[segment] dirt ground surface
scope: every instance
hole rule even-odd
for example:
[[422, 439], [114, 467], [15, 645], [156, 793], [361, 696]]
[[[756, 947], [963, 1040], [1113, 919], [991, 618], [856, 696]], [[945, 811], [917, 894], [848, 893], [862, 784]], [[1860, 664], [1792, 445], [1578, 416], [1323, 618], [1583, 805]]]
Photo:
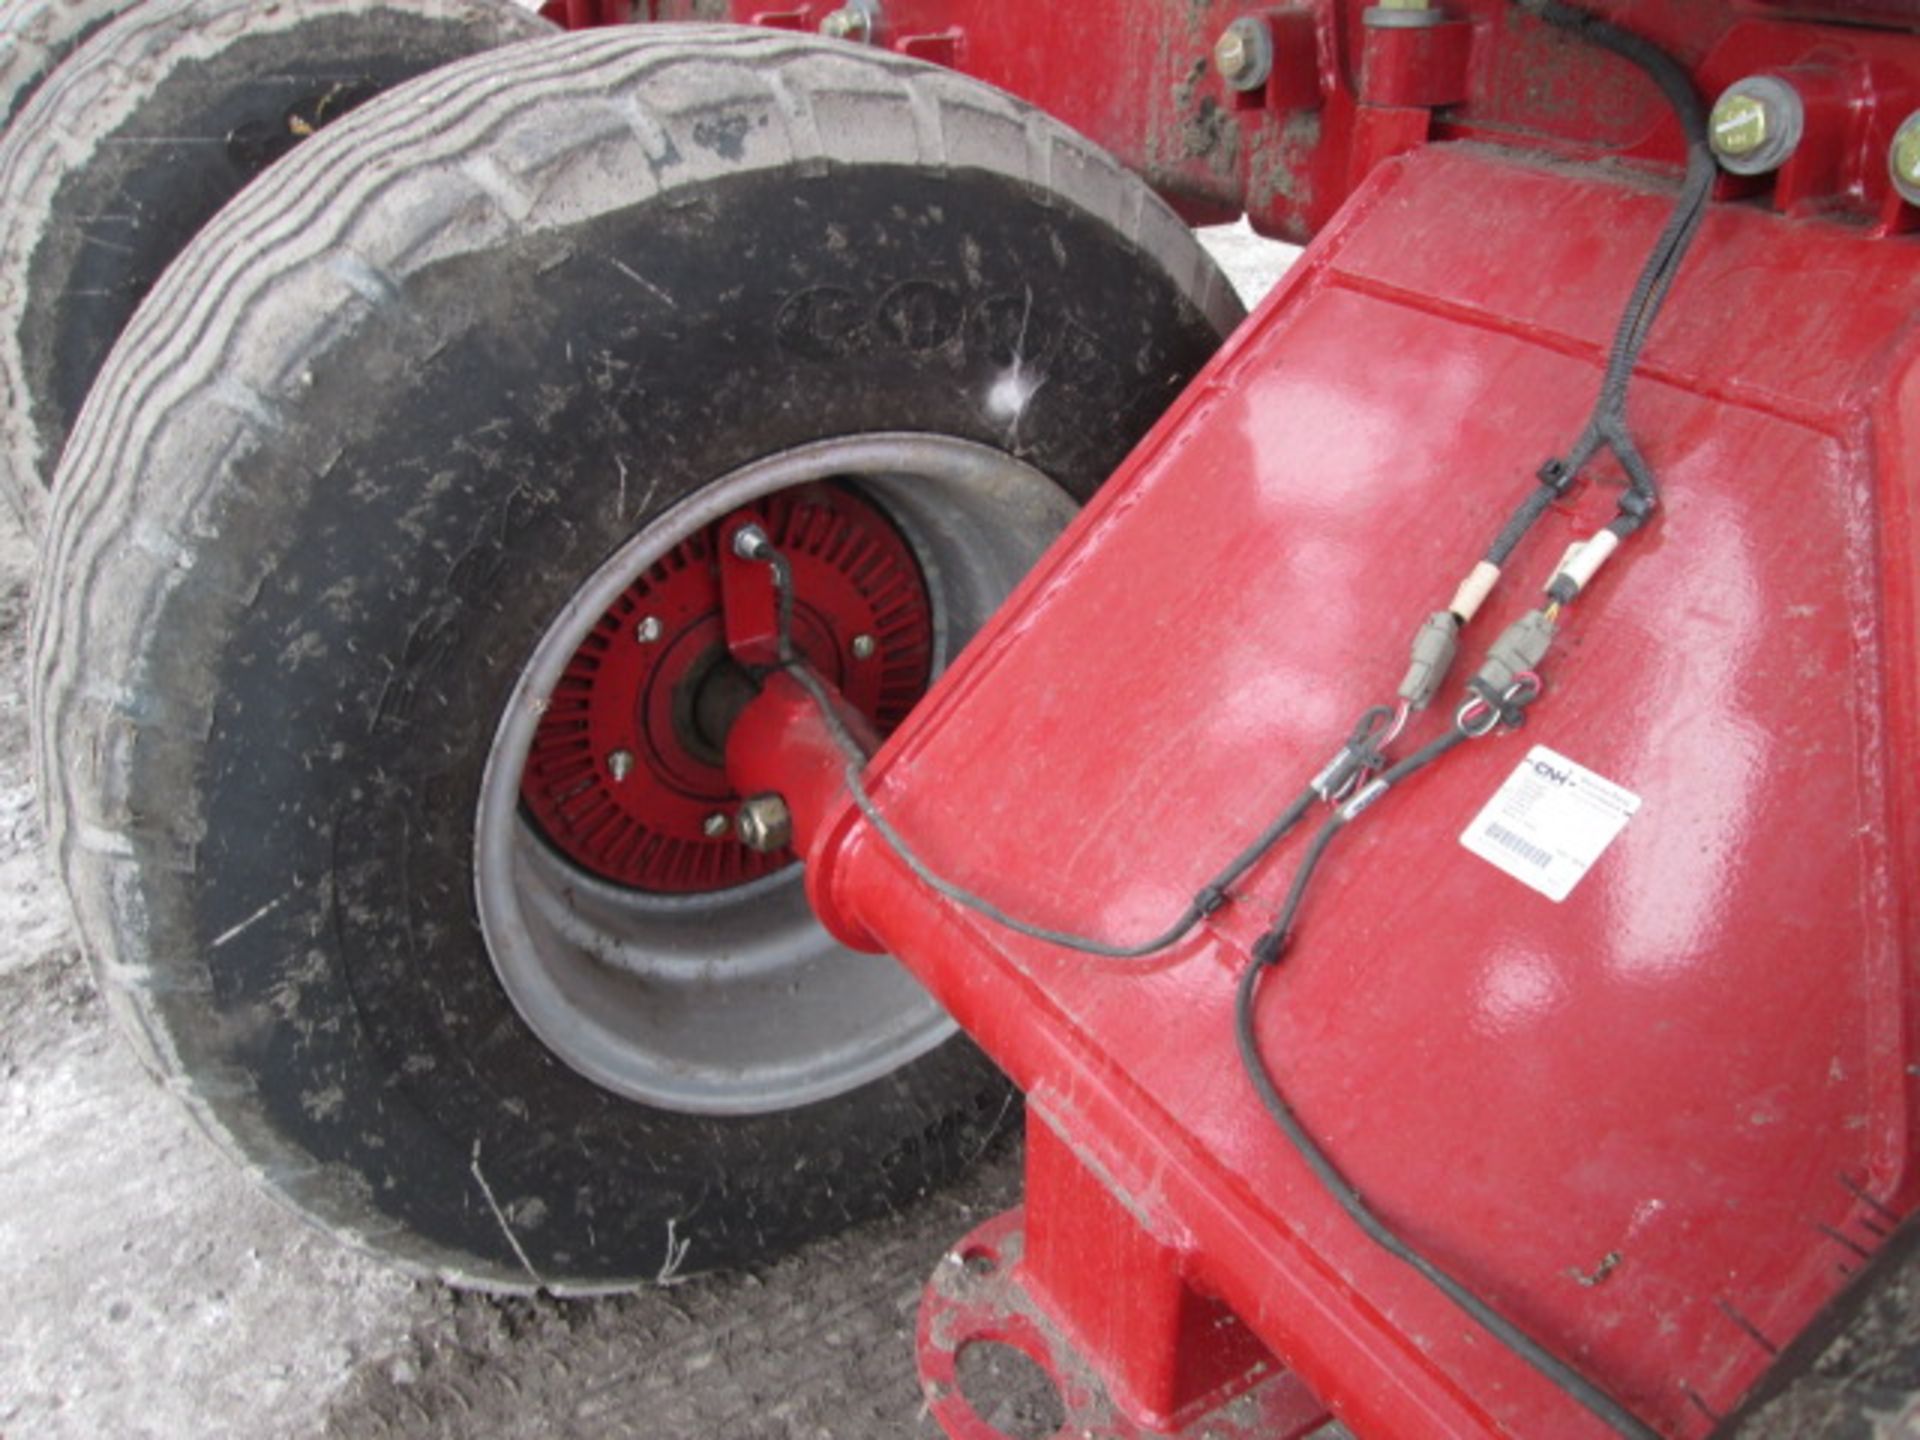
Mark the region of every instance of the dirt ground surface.
[[[31, 553], [0, 511], [0, 1295], [0, 1440], [124, 1437], [644, 1437], [648, 1440], [889, 1440], [936, 1435], [915, 1384], [911, 1330], [922, 1284], [951, 1242], [1019, 1197], [1019, 1146], [1006, 1144], [955, 1189], [759, 1272], [616, 1299], [570, 1302], [475, 1298], [405, 1279], [315, 1233], [260, 1194], [203, 1139], [111, 1031], [75, 950], [57, 887], [45, 867], [27, 763], [22, 654]], [[1858, 1440], [1920, 1437], [1920, 1267], [1909, 1260], [1805, 1381], [1746, 1434]], [[1009, 1372], [982, 1382], [989, 1418], [1019, 1440], [1049, 1432], [1048, 1401]], [[1241, 231], [1211, 238], [1249, 296], [1263, 293], [1289, 257]]]

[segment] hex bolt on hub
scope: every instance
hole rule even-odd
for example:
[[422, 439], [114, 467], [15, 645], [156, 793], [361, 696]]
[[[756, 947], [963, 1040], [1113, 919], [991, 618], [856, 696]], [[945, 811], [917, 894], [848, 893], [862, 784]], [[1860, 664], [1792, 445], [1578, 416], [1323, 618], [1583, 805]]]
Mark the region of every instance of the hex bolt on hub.
[[1894, 184], [1902, 197], [1909, 204], [1920, 206], [1920, 111], [1916, 111], [1906, 118], [1895, 135], [1889, 154], [1889, 165]]
[[1272, 72], [1274, 60], [1271, 32], [1265, 23], [1254, 17], [1243, 17], [1230, 24], [1216, 42], [1213, 56], [1216, 70], [1226, 84], [1236, 90], [1246, 92], [1256, 90], [1265, 84]]
[[792, 815], [783, 797], [774, 793], [752, 796], [743, 802], [738, 813], [736, 825], [740, 842], [752, 850], [765, 855], [786, 849], [792, 841]]
[[912, 548], [882, 511], [844, 487], [816, 483], [756, 499], [734, 529], [724, 517], [691, 533], [633, 578], [577, 647], [549, 695], [523, 774], [521, 799], [528, 817], [551, 848], [594, 878], [640, 892], [683, 896], [714, 892], [763, 879], [792, 860], [778, 848], [762, 851], [741, 843], [733, 817], [740, 801], [725, 773], [721, 740], [736, 669], [727, 658], [721, 573], [734, 557], [756, 562], [779, 550], [794, 578], [793, 642], [800, 655], [883, 734], [903, 719], [930, 679], [935, 634], [930, 599]]
[[1724, 91], [1713, 107], [1709, 123], [1710, 143], [1723, 169], [1747, 177], [1777, 170], [1796, 150], [1804, 133], [1805, 117], [1804, 103], [1793, 87], [1775, 77], [1762, 75], [1745, 78]]

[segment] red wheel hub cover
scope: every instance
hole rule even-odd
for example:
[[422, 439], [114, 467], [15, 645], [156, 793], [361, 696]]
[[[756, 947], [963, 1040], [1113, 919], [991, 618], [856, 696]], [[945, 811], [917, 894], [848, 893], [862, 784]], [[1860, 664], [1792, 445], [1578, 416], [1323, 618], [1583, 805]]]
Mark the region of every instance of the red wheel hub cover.
[[[598, 877], [630, 888], [669, 894], [699, 893], [739, 885], [791, 863], [792, 853], [757, 854], [735, 840], [731, 821], [738, 802], [719, 756], [694, 727], [695, 696], [715, 667], [728, 662], [716, 538], [732, 515], [686, 538], [634, 581], [604, 613], [566, 666], [536, 731], [521, 784], [522, 804], [545, 839], [569, 860]], [[928, 686], [932, 663], [932, 612], [921, 573], [905, 540], [875, 507], [840, 485], [813, 484], [778, 492], [744, 508], [789, 558], [795, 576], [794, 642], [807, 661], [884, 735], [899, 723]]]

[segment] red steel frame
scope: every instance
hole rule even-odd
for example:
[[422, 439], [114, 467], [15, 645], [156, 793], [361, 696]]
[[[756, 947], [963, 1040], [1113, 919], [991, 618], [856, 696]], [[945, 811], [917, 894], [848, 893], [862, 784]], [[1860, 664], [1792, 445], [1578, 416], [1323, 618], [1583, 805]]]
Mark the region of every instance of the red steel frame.
[[[1337, 850], [1307, 909], [1302, 940], [1266, 986], [1257, 1033], [1282, 1088], [1343, 1169], [1408, 1237], [1666, 1435], [1704, 1436], [1749, 1400], [1920, 1203], [1920, 528], [1920, 238], [1885, 174], [1887, 141], [1920, 96], [1920, 37], [1780, 17], [1904, 18], [1904, 6], [1623, 1], [1610, 12], [1679, 53], [1707, 92], [1757, 70], [1789, 74], [1809, 97], [1808, 139], [1779, 175], [1725, 183], [1639, 370], [1632, 413], [1668, 503], [1573, 611], [1525, 735], [1479, 740], [1393, 796]], [[1678, 131], [1633, 73], [1478, 0], [1412, 41], [1368, 29], [1357, 6], [1113, 1], [1019, 8], [978, 0], [889, 0], [881, 41], [1025, 92], [1117, 151], [1194, 214], [1238, 213], [1314, 246], [869, 766], [875, 798], [933, 867], [1036, 922], [1125, 940], [1157, 930], [1398, 681], [1406, 639], [1588, 412], [1620, 305], [1670, 207]], [[1331, 1409], [1366, 1436], [1586, 1436], [1600, 1424], [1355, 1228], [1260, 1109], [1233, 1054], [1233, 989], [1300, 856], [1286, 845], [1193, 937], [1150, 961], [1095, 961], [1013, 935], [933, 894], [850, 804], [834, 748], [805, 694], [776, 676], [731, 733], [728, 770], [741, 790], [788, 796], [816, 910], [842, 939], [900, 956], [1030, 1096], [1027, 1206], [964, 1244], [930, 1290], [922, 1331], [930, 1404], [955, 1436], [985, 1434], [952, 1387], [951, 1355], [971, 1337], [1019, 1344], [1054, 1370], [1087, 1434], [1290, 1435]], [[1462, 849], [1461, 829], [1537, 742], [1637, 793], [1642, 809], [1566, 902], [1554, 905]], [[1564, 548], [1610, 518], [1617, 490], [1605, 468], [1557, 507], [1467, 641], [1472, 655], [1527, 608]], [[1251, 101], [1231, 98], [1203, 67], [1220, 27], [1246, 13], [1312, 50]], [[739, 3], [736, 19], [812, 27], [831, 6]]]

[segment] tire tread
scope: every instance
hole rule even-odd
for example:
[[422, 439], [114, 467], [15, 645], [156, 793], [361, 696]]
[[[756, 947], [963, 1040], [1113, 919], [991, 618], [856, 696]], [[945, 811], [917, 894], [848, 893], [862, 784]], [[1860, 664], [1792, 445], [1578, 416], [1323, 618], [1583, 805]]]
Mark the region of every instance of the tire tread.
[[[746, 169], [874, 163], [987, 169], [1090, 212], [1151, 257], [1223, 335], [1240, 319], [1238, 301], [1184, 224], [1117, 162], [1036, 110], [978, 84], [913, 60], [763, 30], [681, 26], [575, 33], [476, 56], [389, 91], [312, 139], [229, 206], [168, 271], [123, 336], [77, 422], [56, 483], [31, 642], [33, 741], [51, 851], [68, 883], [97, 978], [136, 1029], [139, 1048], [176, 1086], [203, 1128], [249, 1168], [272, 1175], [297, 1173], [302, 1157], [251, 1117], [252, 1092], [198, 1084], [163, 1004], [161, 973], [199, 965], [200, 957], [155, 955], [121, 904], [167, 847], [142, 834], [115, 755], [100, 754], [97, 703], [108, 691], [140, 692], [154, 640], [140, 624], [170, 586], [258, 587], [266, 576], [214, 576], [187, 562], [195, 536], [247, 501], [220, 461], [280, 424], [273, 317], [351, 303], [371, 308], [404, 307], [407, 279], [452, 252], [499, 241], [507, 231], [563, 231], [596, 205], [610, 210]], [[301, 1209], [365, 1246], [385, 1222], [346, 1188], [302, 1186]], [[694, 143], [700, 119], [745, 103], [783, 118], [757, 131], [740, 160]], [[459, 1257], [382, 1242], [388, 1258], [474, 1286], [524, 1291], [524, 1274], [462, 1270]], [[205, 733], [212, 698], [194, 696], [183, 731]], [[1070, 197], [1050, 190], [1063, 168], [1077, 175]], [[867, 114], [858, 126], [833, 126], [828, 116]], [[163, 29], [166, 12], [158, 0], [144, 23]], [[569, 173], [592, 174], [595, 185], [567, 188]], [[148, 463], [187, 453], [203, 463]], [[183, 537], [178, 547], [152, 543], [152, 535]], [[590, 163], [611, 146], [615, 163]], [[226, 0], [253, 14], [253, 0]]]

